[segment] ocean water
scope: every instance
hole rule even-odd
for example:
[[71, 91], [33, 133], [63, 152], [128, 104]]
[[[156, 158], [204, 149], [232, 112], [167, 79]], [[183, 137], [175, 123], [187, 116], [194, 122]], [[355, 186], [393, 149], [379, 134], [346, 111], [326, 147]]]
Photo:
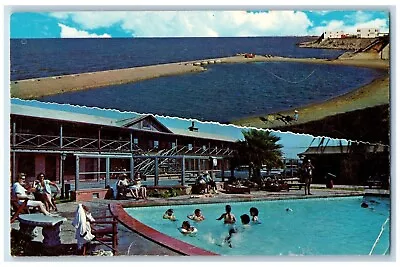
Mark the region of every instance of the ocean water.
[[10, 39], [11, 80], [16, 80], [95, 71], [132, 67], [200, 59], [231, 56], [237, 53], [250, 52], [258, 54], [268, 54], [289, 57], [298, 57], [335, 58], [345, 51], [334, 50], [298, 48], [295, 44], [310, 39], [306, 37], [245, 37], [243, 38], [149, 38], [75, 39]]
[[133, 111], [141, 113], [147, 113], [222, 122], [227, 122], [245, 117], [263, 115], [329, 99], [344, 94], [370, 82], [383, 74], [380, 70], [347, 66], [280, 62], [269, 62], [267, 63], [254, 63], [232, 64], [209, 65], [205, 72], [158, 78], [130, 84], [112, 86], [45, 97], [40, 100], [61, 103], [65, 103], [106, 108], [113, 108], [124, 111]]
[[[344, 256], [373, 255], [390, 255], [390, 221], [384, 225], [390, 214], [390, 203], [388, 198], [362, 197], [343, 197], [341, 198], [307, 199], [270, 201], [242, 202], [149, 207], [141, 208], [127, 208], [126, 211], [133, 217], [162, 233], [198, 247], [224, 255], [255, 256], [289, 256], [326, 255]], [[228, 235], [229, 227], [216, 219], [224, 212], [225, 204], [231, 204], [232, 212], [238, 220], [235, 227], [240, 231], [232, 236], [232, 249], [223, 241]], [[186, 216], [193, 213], [195, 208], [200, 208], [206, 219], [201, 222], [189, 221], [198, 230], [196, 236], [186, 236], [180, 233], [178, 229], [184, 220], [188, 220]], [[246, 227], [240, 225], [240, 215], [249, 213], [249, 209], [254, 206], [258, 208], [260, 224], [252, 224]], [[161, 218], [167, 208], [173, 208], [178, 221], [173, 222]], [[364, 200], [369, 204], [369, 208], [361, 208], [360, 205]], [[290, 208], [292, 212], [287, 212], [285, 208]]]

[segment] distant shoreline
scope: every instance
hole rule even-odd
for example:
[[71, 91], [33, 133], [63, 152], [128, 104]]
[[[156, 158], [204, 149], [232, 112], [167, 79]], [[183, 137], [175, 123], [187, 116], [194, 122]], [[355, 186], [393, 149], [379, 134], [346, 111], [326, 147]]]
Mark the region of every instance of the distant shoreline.
[[388, 69], [390, 63], [384, 60], [368, 59], [338, 59], [334, 60], [310, 58], [289, 58], [273, 56], [263, 56], [257, 55], [253, 58], [246, 58], [241, 54], [236, 56], [174, 63], [122, 69], [75, 74], [50, 77], [28, 79], [24, 80], [12, 81], [10, 85], [10, 89], [11, 97], [25, 99], [37, 99], [43, 97], [71, 92], [122, 84], [132, 83], [155, 78], [180, 75], [195, 72], [201, 72], [206, 70], [204, 67], [210, 64], [229, 64], [240, 63], [263, 62], [293, 62], [315, 64], [324, 64], [343, 65], [383, 69]]

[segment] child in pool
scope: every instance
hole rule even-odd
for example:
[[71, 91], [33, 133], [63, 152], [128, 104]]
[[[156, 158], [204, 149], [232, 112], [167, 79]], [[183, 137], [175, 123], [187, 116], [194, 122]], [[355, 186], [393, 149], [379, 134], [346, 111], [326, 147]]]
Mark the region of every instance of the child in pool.
[[200, 209], [196, 209], [194, 212], [194, 214], [186, 216], [190, 219], [196, 221], [203, 221], [205, 218], [202, 214]]
[[249, 213], [250, 211], [250, 216], [252, 216], [252, 221], [256, 223], [259, 223], [258, 214], [259, 213], [257, 208], [253, 207], [251, 207]]
[[250, 221], [250, 216], [246, 214], [240, 215], [241, 221], [243, 228], [239, 230], [239, 229], [233, 227], [229, 230], [228, 235], [225, 239], [224, 241], [227, 243], [230, 248], [232, 248], [232, 245], [231, 240], [234, 233], [237, 233], [242, 231], [246, 228], [245, 227], [251, 226], [249, 225]]
[[226, 205], [225, 210], [227, 212], [223, 213], [219, 218], [215, 219], [218, 220], [224, 219], [224, 223], [227, 224], [234, 224], [236, 222], [236, 218], [235, 218], [234, 214], [231, 213], [231, 207], [230, 205]]
[[190, 225], [189, 221], [183, 221], [182, 225], [180, 229], [181, 233], [186, 234], [184, 235], [188, 234], [192, 234], [197, 231], [196, 230], [193, 226]]
[[176, 219], [173, 213], [174, 212], [173, 209], [168, 209], [165, 213], [164, 212], [163, 219], [168, 219], [172, 221], [176, 221]]

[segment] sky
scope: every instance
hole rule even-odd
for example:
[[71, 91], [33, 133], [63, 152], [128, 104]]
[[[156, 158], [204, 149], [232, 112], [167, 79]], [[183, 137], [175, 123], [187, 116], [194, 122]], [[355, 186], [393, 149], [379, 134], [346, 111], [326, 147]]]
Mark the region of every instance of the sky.
[[[62, 104], [50, 103], [33, 100], [10, 99], [12, 104], [28, 105], [31, 106], [72, 112], [81, 113], [103, 117], [108, 117], [117, 119], [128, 118], [139, 115], [142, 115], [134, 112], [122, 112], [115, 110], [109, 109], [91, 108], [66, 104]], [[297, 158], [297, 154], [305, 151], [310, 145], [317, 146], [321, 140], [321, 138], [308, 135], [304, 135], [289, 133], [282, 133], [277, 131], [273, 131], [273, 134], [280, 137], [281, 139], [278, 143], [283, 144], [283, 149], [284, 157], [292, 159]], [[217, 123], [195, 121], [195, 126], [199, 128], [199, 131], [208, 133], [231, 137], [238, 140], [243, 140], [243, 136], [242, 131], [246, 129], [230, 125], [222, 125]], [[177, 118], [158, 116], [155, 117], [163, 124], [169, 128], [174, 128], [187, 129], [191, 124], [191, 120]], [[329, 145], [339, 145], [339, 139], [330, 139], [328, 138], [324, 141], [324, 145], [328, 144]], [[347, 144], [347, 140], [342, 140], [343, 145]]]
[[326, 30], [342, 30], [347, 33], [356, 33], [357, 28], [379, 28], [381, 32], [389, 32], [389, 11], [382, 7], [378, 9], [371, 7], [361, 7], [356, 10], [335, 10], [331, 9], [307, 10], [252, 10], [182, 11], [91, 11], [55, 12], [13, 12], [10, 17], [10, 38], [116, 38], [147, 37], [220, 37], [291, 36], [320, 35]]

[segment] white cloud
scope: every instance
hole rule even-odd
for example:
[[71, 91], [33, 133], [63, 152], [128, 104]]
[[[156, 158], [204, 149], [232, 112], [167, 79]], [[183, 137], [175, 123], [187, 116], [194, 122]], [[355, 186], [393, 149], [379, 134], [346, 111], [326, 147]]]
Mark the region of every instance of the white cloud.
[[58, 25], [61, 29], [60, 37], [63, 38], [108, 38], [112, 37], [108, 34], [97, 35], [97, 34], [87, 32], [87, 31], [78, 30], [74, 28], [66, 26], [66, 25], [59, 23], [58, 24]]
[[[119, 12], [108, 12], [78, 12], [68, 13], [68, 18], [79, 24], [83, 29], [88, 30], [100, 28], [106, 28], [118, 24], [127, 32], [133, 36], [142, 37], [211, 37], [248, 36], [273, 36], [296, 35], [303, 35], [307, 34], [307, 30], [312, 24], [305, 13], [300, 11], [275, 11], [252, 13], [244, 11], [145, 11]], [[52, 17], [62, 17], [59, 15], [52, 13]], [[65, 19], [65, 14], [61, 15]]]
[[[117, 26], [130, 35], [137, 37], [228, 37], [251, 36], [284, 36], [319, 35], [326, 30], [342, 30], [349, 33], [356, 33], [356, 28], [367, 27], [374, 27], [379, 28], [383, 31], [388, 31], [387, 19], [373, 19], [370, 13], [363, 11], [358, 11], [352, 15], [353, 20], [347, 21], [345, 12], [343, 17], [336, 20], [324, 21], [315, 27], [304, 11], [281, 11], [252, 12], [240, 11], [106, 11], [84, 12], [59, 12], [51, 13], [51, 16], [58, 18], [61, 22], [71, 20], [75, 23], [79, 24], [80, 28], [86, 31], [91, 31], [97, 29], [106, 29], [112, 26]], [[76, 34], [89, 35], [88, 37], [97, 37], [86, 32], [75, 30]], [[324, 15], [332, 11], [317, 10], [312, 12]]]

